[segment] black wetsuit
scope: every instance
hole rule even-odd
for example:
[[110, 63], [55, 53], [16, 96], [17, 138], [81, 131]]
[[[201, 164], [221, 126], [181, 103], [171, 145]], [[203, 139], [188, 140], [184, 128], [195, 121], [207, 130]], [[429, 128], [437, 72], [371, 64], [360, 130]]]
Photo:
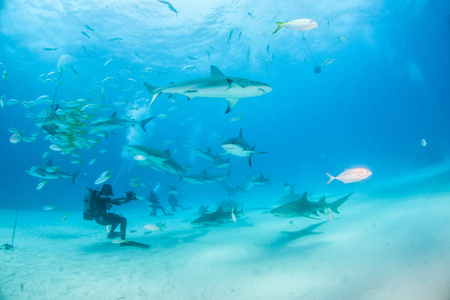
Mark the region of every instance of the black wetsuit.
[[[120, 235], [121, 239], [125, 240], [126, 231], [127, 223], [127, 219], [116, 214], [108, 213], [108, 211], [112, 205], [121, 205], [130, 201], [128, 201], [122, 198], [118, 199], [111, 199], [110, 197], [100, 194], [96, 200], [96, 212], [95, 221], [100, 225], [112, 225], [107, 237], [111, 238], [116, 237], [115, 230], [120, 223]], [[120, 200], [125, 200], [125, 202], [121, 202]]]
[[159, 201], [156, 195], [152, 192], [149, 197], [150, 206], [152, 210], [153, 211], [149, 214], [152, 216], [156, 216], [156, 210], [159, 209], [163, 211], [164, 215], [167, 215], [163, 207], [161, 206]]
[[176, 211], [176, 207], [180, 207], [183, 211], [185, 209], [178, 203], [178, 199], [177, 198], [174, 194], [170, 194], [168, 198], [168, 202], [174, 212]]

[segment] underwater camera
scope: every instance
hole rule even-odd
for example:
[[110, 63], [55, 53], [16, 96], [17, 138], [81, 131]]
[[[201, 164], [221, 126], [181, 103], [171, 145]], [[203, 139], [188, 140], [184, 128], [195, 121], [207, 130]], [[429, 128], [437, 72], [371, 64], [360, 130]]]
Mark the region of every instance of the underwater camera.
[[126, 191], [126, 200], [128, 201], [137, 200], [136, 193], [132, 191], [128, 191], [127, 193]]

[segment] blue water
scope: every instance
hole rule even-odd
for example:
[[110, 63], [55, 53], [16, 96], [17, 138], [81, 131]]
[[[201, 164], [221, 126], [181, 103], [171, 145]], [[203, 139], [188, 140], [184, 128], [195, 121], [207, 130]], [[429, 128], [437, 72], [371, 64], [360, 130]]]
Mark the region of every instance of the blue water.
[[[210, 165], [193, 155], [192, 148], [212, 148], [214, 152], [223, 153], [219, 143], [237, 135], [241, 127], [248, 142], [267, 154], [254, 156], [252, 167], [247, 166], [245, 159], [232, 157], [232, 184], [238, 185], [250, 174], [263, 172], [273, 183], [263, 194], [277, 191], [285, 181], [295, 184], [301, 190], [319, 189], [327, 179], [322, 170], [335, 174], [354, 166], [365, 166], [373, 171], [372, 182], [417, 171], [421, 168], [442, 163], [449, 158], [448, 124], [449, 102], [448, 81], [449, 17], [447, 3], [422, 1], [399, 4], [376, 1], [361, 4], [350, 1], [331, 8], [326, 1], [315, 4], [295, 6], [291, 3], [269, 3], [255, 6], [250, 2], [218, 2], [196, 5], [177, 3], [177, 16], [162, 3], [100, 5], [96, 3], [77, 4], [68, 1], [61, 5], [20, 3], [5, 1], [1, 8], [1, 70], [8, 73], [7, 81], [0, 81], [1, 95], [23, 101], [31, 101], [42, 95], [55, 95], [55, 83], [41, 83], [38, 75], [54, 71], [61, 55], [72, 55], [78, 75], [63, 74], [55, 102], [86, 98], [101, 102], [102, 79], [113, 75], [115, 88], [106, 84], [104, 104], [126, 117], [125, 107], [116, 107], [112, 103], [125, 100], [131, 103], [144, 97], [137, 118], [166, 114], [168, 118], [155, 120], [148, 125], [148, 134], [138, 131], [136, 137], [127, 137], [127, 129], [120, 129], [93, 149], [82, 152], [84, 165], [71, 165], [69, 157], [54, 152], [49, 156], [61, 169], [70, 173], [81, 170], [74, 187], [69, 180], [53, 180], [38, 192], [35, 188], [40, 181], [23, 172], [33, 165], [44, 165], [48, 160], [41, 157], [50, 144], [41, 138], [37, 143], [9, 143], [10, 132], [6, 130], [12, 126], [23, 130], [25, 136], [38, 129], [33, 120], [25, 117], [29, 110], [18, 104], [1, 108], [2, 187], [1, 192], [2, 206], [15, 208], [18, 197], [26, 207], [36, 209], [49, 202], [62, 207], [80, 207], [80, 198], [101, 172], [110, 168], [114, 175], [114, 185], [117, 191], [127, 190], [129, 178], [139, 175], [150, 181], [148, 190], [158, 182], [172, 184], [178, 179], [150, 169], [137, 168], [131, 159], [123, 156], [122, 145], [137, 142], [159, 149], [179, 150], [173, 156], [183, 166], [191, 164], [197, 172]], [[167, 100], [167, 95], [160, 96], [149, 110], [146, 106], [151, 95], [143, 88], [143, 80], [157, 86], [208, 76], [210, 65], [215, 65], [226, 75], [257, 80], [272, 85], [273, 92], [264, 96], [240, 100], [232, 112], [225, 116], [226, 100], [196, 98], [189, 102], [182, 96], [175, 97], [179, 109], [169, 111], [175, 104]], [[305, 16], [314, 18], [320, 26], [305, 33], [317, 66], [325, 59], [335, 59], [335, 64], [323, 65], [321, 74], [313, 73], [314, 63], [300, 32], [283, 29], [273, 36], [274, 21], [285, 21]], [[204, 190], [218, 197], [226, 197], [225, 191], [217, 185], [194, 187], [180, 182], [180, 188], [191, 200]], [[175, 144], [160, 146], [165, 139], [177, 140]], [[49, 102], [37, 106], [38, 112], [49, 107]], [[183, 67], [192, 65], [199, 69], [181, 71]], [[231, 123], [230, 118], [243, 115], [243, 119]], [[94, 165], [86, 166], [90, 158], [98, 158]], [[101, 156], [97, 151], [104, 148], [110, 150]], [[156, 69], [160, 75], [152, 70], [144, 74], [145, 67]], [[427, 147], [420, 146], [421, 138], [427, 141]], [[45, 47], [55, 47], [57, 51], [44, 51]], [[113, 110], [96, 114], [109, 116]], [[365, 189], [360, 183], [353, 189]], [[191, 149], [182, 146], [189, 141]], [[337, 39], [344, 35], [348, 42]], [[251, 53], [247, 63], [247, 48]], [[89, 39], [80, 31], [90, 34]]]
[[[171, 1], [177, 15], [163, 3], [155, 1], [126, 1], [122, 3], [98, 1], [5, 1], [0, 2], [0, 73], [6, 72], [8, 80], [0, 79], [0, 95], [5, 95], [6, 100], [19, 99], [21, 103], [0, 107], [0, 146], [1, 150], [0, 207], [9, 209], [40, 210], [46, 205], [54, 205], [61, 210], [81, 211], [85, 192], [104, 171], [111, 169], [113, 176], [112, 183], [117, 197], [131, 189], [145, 199], [158, 182], [162, 185], [158, 193], [165, 207], [169, 184], [179, 186], [182, 205], [195, 207], [228, 199], [227, 192], [218, 184], [193, 185], [179, 181], [179, 176], [141, 167], [122, 148], [128, 144], [141, 144], [161, 150], [170, 149], [175, 160], [184, 167], [190, 165], [189, 174], [198, 173], [211, 165], [209, 161], [195, 157], [194, 149], [211, 149], [215, 153], [222, 153], [221, 142], [238, 135], [241, 128], [246, 141], [264, 154], [254, 154], [251, 168], [245, 158], [231, 156], [230, 178], [226, 185], [234, 186], [243, 184], [249, 175], [263, 173], [272, 183], [237, 196], [239, 202], [270, 207], [283, 195], [282, 187], [285, 182], [294, 184], [297, 192], [310, 191], [337, 197], [349, 192], [364, 195], [382, 197], [443, 193], [448, 191], [450, 145], [449, 132], [450, 5], [448, 1], [303, 1]], [[72, 156], [53, 152], [45, 159], [41, 157], [51, 144], [43, 133], [35, 143], [11, 143], [8, 128], [17, 127], [26, 136], [39, 129], [28, 113], [38, 113], [52, 105], [48, 101], [29, 110], [21, 102], [34, 100], [43, 95], [51, 95], [59, 103], [87, 99], [93, 103], [103, 103], [109, 110], [96, 112], [96, 117], [108, 117], [116, 110], [118, 116], [139, 119], [164, 114], [168, 117], [157, 117], [146, 126], [147, 134], [139, 128], [116, 129], [92, 149], [78, 151], [85, 163], [71, 164]], [[169, 99], [167, 95], [161, 95], [148, 107], [151, 96], [145, 89], [143, 81], [159, 87], [210, 75], [210, 65], [216, 65], [225, 75], [256, 80], [271, 85], [274, 91], [260, 97], [241, 99], [230, 113], [224, 114], [228, 102], [220, 98], [195, 98], [189, 101], [182, 94]], [[70, 174], [81, 170], [73, 185], [70, 180], [49, 180], [41, 190], [35, 190], [41, 180], [26, 173], [31, 166], [47, 164], [48, 159]], [[370, 179], [346, 185], [336, 181], [325, 187], [328, 178], [322, 171], [337, 175], [347, 168], [364, 167], [374, 172]], [[272, 35], [277, 22], [307, 17], [314, 19], [320, 25], [304, 34], [284, 28]], [[61, 55], [71, 55], [77, 75], [70, 71], [62, 74], [56, 95], [56, 82], [42, 82], [48, 78], [58, 78], [59, 74], [39, 77], [56, 70]], [[144, 199], [129, 204], [129, 208], [148, 209]], [[129, 182], [136, 175], [146, 188], [130, 187]], [[429, 179], [421, 179], [420, 174], [443, 167]], [[131, 111], [124, 106], [115, 106], [114, 102], [125, 102], [137, 108]], [[207, 172], [225, 175], [228, 169], [211, 169]], [[321, 67], [321, 74], [314, 73], [315, 64]], [[236, 122], [230, 119], [240, 116], [244, 117]], [[88, 162], [95, 158], [96, 162], [91, 167]], [[168, 138], [177, 142], [164, 144]], [[181, 70], [194, 65], [197, 69]], [[52, 52], [43, 48], [58, 48]], [[334, 58], [332, 64], [323, 63]]]

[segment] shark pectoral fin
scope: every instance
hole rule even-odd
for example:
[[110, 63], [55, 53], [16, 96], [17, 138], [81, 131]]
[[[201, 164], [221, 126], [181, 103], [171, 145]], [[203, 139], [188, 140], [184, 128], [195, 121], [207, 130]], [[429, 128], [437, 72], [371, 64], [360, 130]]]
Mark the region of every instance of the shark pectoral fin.
[[227, 102], [228, 100], [228, 105], [227, 109], [225, 113], [229, 113], [234, 107], [238, 101], [240, 99], [236, 98], [226, 98]]
[[229, 89], [230, 88], [234, 86], [238, 86], [242, 88], [244, 88], [244, 86], [233, 80], [232, 79], [226, 78], [227, 81], [229, 85]]
[[152, 99], [149, 105], [149, 108], [155, 100], [159, 95], [160, 93], [159, 92], [154, 94], [153, 93]]

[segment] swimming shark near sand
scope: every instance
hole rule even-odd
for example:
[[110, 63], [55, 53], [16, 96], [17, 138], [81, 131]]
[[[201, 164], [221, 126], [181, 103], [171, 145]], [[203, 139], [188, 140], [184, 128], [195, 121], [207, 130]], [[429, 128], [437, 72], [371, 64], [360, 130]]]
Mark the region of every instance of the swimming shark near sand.
[[332, 211], [339, 214], [338, 208], [354, 193], [351, 193], [344, 197], [332, 203], [325, 203], [325, 196], [321, 197], [319, 201], [315, 202], [308, 201], [308, 195], [306, 191], [300, 199], [290, 202], [276, 208], [271, 211], [272, 215], [283, 218], [304, 217], [316, 219], [310, 215], [319, 216], [319, 213], [325, 214], [328, 208]]
[[230, 112], [234, 107], [240, 98], [257, 97], [271, 92], [273, 88], [266, 84], [248, 79], [226, 76], [215, 66], [211, 66], [211, 75], [208, 77], [195, 79], [173, 84], [159, 88], [144, 82], [144, 85], [152, 96], [150, 106], [160, 94], [170, 94], [168, 95], [180, 94], [186, 96], [189, 100], [195, 97], [225, 98], [228, 102], [226, 113]]
[[219, 207], [215, 212], [209, 213], [205, 213], [195, 220], [190, 223], [193, 224], [203, 224], [218, 223], [225, 222], [229, 220], [233, 219], [233, 215], [238, 216], [243, 213], [243, 209], [239, 210], [238, 212], [235, 208], [231, 211], [225, 212], [222, 207]]
[[255, 151], [255, 149], [256, 145], [252, 147], [250, 147], [248, 143], [243, 139], [242, 132], [242, 127], [240, 130], [239, 137], [232, 138], [222, 143], [222, 147], [226, 152], [225, 154], [229, 153], [230, 154], [237, 156], [244, 157], [248, 157], [249, 164], [251, 167], [251, 160], [252, 154], [263, 154], [267, 152]]
[[256, 174], [251, 175], [244, 184], [244, 185], [240, 187], [240, 190], [246, 192], [256, 186], [262, 186], [270, 183], [270, 179], [267, 178], [263, 176], [262, 172], [260, 175]]

